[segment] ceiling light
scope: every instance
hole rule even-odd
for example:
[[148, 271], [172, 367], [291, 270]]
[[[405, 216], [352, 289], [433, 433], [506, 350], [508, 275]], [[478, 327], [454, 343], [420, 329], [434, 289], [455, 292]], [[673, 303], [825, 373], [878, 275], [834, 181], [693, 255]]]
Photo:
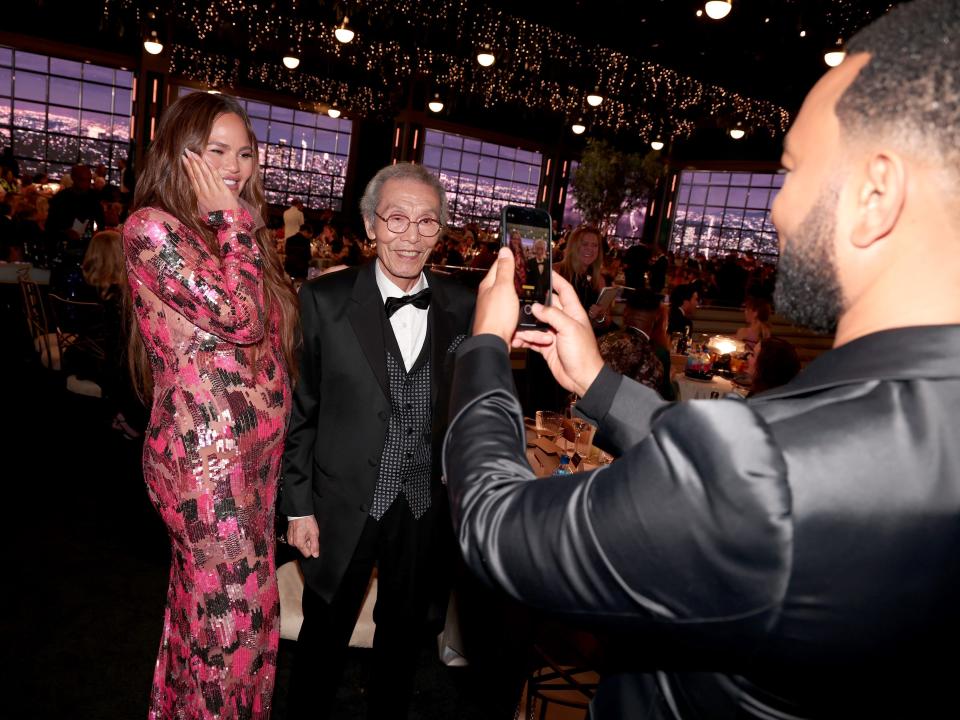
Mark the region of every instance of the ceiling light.
[[339, 118], [341, 115], [341, 111], [332, 105], [327, 111], [328, 116], [335, 119]]
[[746, 134], [744, 129], [738, 125], [738, 126], [730, 129], [729, 134], [732, 139], [737, 140], [742, 139]]
[[696, 12], [696, 17], [702, 17], [703, 13], [703, 11], [702, 9], [698, 9]]
[[439, 113], [443, 110], [444, 104], [440, 97], [438, 93], [435, 93], [432, 99], [428, 102], [428, 106], [429, 110], [435, 113]]
[[704, 9], [706, 13], [711, 19], [718, 20], [725, 18], [730, 12], [732, 8], [732, 0], [708, 0], [705, 4]]
[[842, 39], [838, 38], [834, 46], [825, 51], [824, 56], [824, 62], [830, 67], [835, 67], [841, 64], [845, 58], [846, 54], [842, 44]]
[[144, 41], [143, 45], [146, 52], [152, 55], [157, 55], [161, 53], [164, 47], [162, 43], [159, 39], [156, 30], [151, 30]]
[[282, 61], [285, 66], [290, 69], [296, 69], [300, 63], [300, 59], [296, 56], [292, 54], [288, 54], [283, 57]]
[[208, 89], [206, 92], [209, 94], [215, 95], [217, 94], [221, 94], [221, 91], [214, 89]]
[[824, 62], [830, 67], [835, 67], [841, 64], [845, 58], [846, 53], [842, 50], [832, 50], [824, 53]]
[[664, 146], [663, 142], [659, 140], [655, 140], [650, 143], [651, 148], [656, 151], [662, 150]]
[[345, 44], [351, 42], [355, 36], [355, 32], [349, 26], [349, 17], [344, 16], [343, 20], [339, 26], [334, 30], [335, 37], [339, 42]]
[[495, 57], [489, 47], [484, 46], [478, 53], [476, 57], [479, 64], [484, 67], [488, 67], [493, 65], [495, 61]]
[[805, 30], [801, 30], [799, 34], [801, 38], [805, 38], [806, 36], [806, 32]]
[[599, 87], [597, 87], [591, 93], [586, 96], [586, 100], [589, 105], [595, 107], [599, 106], [603, 101], [603, 97], [600, 93]]
[[585, 132], [586, 128], [582, 120], [578, 120], [580, 121], [575, 122], [571, 127], [572, 132], [577, 135], [581, 135]]

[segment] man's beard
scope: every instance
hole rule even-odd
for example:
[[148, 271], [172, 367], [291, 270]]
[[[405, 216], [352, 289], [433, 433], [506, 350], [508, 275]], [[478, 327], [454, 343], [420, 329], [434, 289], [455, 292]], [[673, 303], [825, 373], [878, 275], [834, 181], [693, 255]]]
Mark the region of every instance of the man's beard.
[[843, 300], [834, 257], [835, 215], [840, 194], [836, 188], [827, 188], [794, 232], [787, 237], [779, 260], [774, 298], [776, 311], [798, 325], [807, 327], [817, 332], [835, 333], [839, 317], [843, 311]]

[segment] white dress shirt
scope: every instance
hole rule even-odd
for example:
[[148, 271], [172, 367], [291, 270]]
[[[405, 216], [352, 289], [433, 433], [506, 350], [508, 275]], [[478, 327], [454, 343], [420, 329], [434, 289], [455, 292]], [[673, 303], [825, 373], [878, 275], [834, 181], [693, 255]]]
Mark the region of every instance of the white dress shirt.
[[[410, 303], [397, 310], [389, 319], [401, 353], [405, 368], [408, 372], [419, 356], [426, 338], [428, 323], [428, 309], [420, 309]], [[375, 271], [376, 281], [384, 303], [388, 297], [399, 297], [415, 294], [429, 286], [422, 271], [416, 284], [408, 291], [404, 291], [391, 281], [383, 271], [379, 260], [377, 260]]]

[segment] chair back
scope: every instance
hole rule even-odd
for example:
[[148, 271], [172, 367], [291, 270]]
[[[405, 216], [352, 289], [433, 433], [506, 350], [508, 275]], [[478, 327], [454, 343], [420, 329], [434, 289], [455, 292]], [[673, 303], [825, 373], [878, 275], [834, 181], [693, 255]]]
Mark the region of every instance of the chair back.
[[98, 303], [69, 300], [52, 293], [49, 296], [51, 310], [56, 328], [56, 337], [62, 359], [69, 348], [71, 354], [82, 355], [93, 361], [102, 361], [106, 357], [104, 336], [105, 332], [103, 307]]
[[37, 282], [31, 279], [28, 272], [21, 272], [18, 278], [23, 300], [28, 329], [35, 350], [38, 354], [42, 364], [49, 369], [60, 370], [60, 355], [56, 335], [50, 332], [43, 296]]

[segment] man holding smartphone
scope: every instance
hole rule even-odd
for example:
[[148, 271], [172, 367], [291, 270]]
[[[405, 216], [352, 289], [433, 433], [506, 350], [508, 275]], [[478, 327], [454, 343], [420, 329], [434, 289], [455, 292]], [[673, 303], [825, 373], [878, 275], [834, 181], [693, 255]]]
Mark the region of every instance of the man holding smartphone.
[[[516, 332], [510, 319], [517, 305], [508, 250], [480, 286], [473, 337], [459, 349], [444, 461], [461, 548], [472, 570], [522, 601], [605, 628], [622, 644], [616, 672], [606, 672], [591, 708], [591, 718], [937, 717], [954, 704], [955, 666], [944, 653], [960, 642], [960, 432], [960, 293], [960, 4], [953, 0], [920, 0], [897, 7], [849, 40], [845, 61], [826, 73], [809, 94], [784, 142], [785, 182], [771, 210], [781, 250], [775, 299], [778, 311], [811, 328], [835, 332], [835, 345], [788, 384], [750, 398], [665, 403], [651, 390], [603, 366], [588, 318], [571, 285], [555, 274], [559, 303], [533, 311], [551, 330]], [[613, 465], [563, 478], [535, 479], [526, 461], [523, 422], [513, 390], [508, 346], [539, 349], [560, 384], [580, 396], [578, 411], [598, 425], [597, 444], [620, 455]]]

